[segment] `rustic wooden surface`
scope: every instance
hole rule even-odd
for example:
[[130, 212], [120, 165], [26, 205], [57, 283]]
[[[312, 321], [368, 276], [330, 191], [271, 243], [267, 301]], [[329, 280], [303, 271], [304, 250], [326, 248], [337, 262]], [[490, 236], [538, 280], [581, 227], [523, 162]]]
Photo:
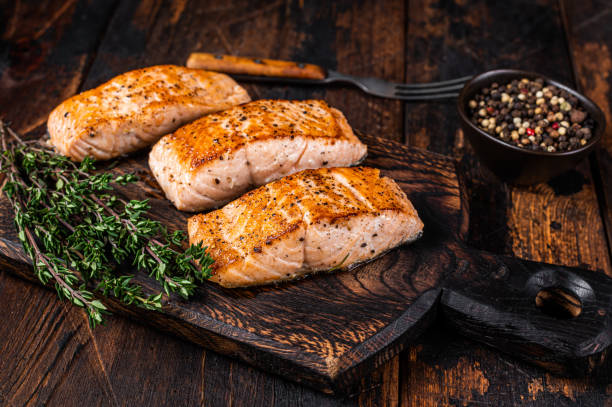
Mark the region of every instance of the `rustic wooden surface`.
[[[0, 108], [3, 118], [13, 121], [18, 129], [25, 132], [43, 124], [54, 104], [76, 91], [94, 86], [114, 73], [149, 64], [184, 61], [191, 50], [307, 61], [353, 74], [381, 76], [392, 80], [420, 81], [464, 75], [500, 66], [537, 70], [571, 84], [575, 84], [595, 100], [610, 118], [610, 82], [612, 34], [609, 23], [612, 10], [608, 1], [517, 1], [513, 2], [419, 1], [306, 2], [190, 1], [0, 1], [3, 25], [0, 41]], [[108, 325], [91, 333], [81, 312], [56, 301], [55, 294], [0, 272], [0, 303], [5, 311], [0, 316], [0, 405], [33, 405], [331, 405], [603, 405], [612, 403], [612, 378], [609, 373], [580, 380], [556, 377], [462, 338], [451, 329], [439, 326], [426, 334], [418, 343], [364, 379], [362, 392], [347, 399], [332, 398], [115, 316]], [[596, 156], [557, 180], [525, 189], [501, 184], [482, 168], [463, 139], [452, 103], [405, 104], [368, 97], [355, 90], [248, 86], [254, 97], [323, 97], [346, 113], [350, 123], [360, 130], [459, 158], [468, 191], [470, 212], [469, 243], [474, 247], [530, 259], [579, 266], [612, 275], [609, 250], [612, 153], [609, 136]]]

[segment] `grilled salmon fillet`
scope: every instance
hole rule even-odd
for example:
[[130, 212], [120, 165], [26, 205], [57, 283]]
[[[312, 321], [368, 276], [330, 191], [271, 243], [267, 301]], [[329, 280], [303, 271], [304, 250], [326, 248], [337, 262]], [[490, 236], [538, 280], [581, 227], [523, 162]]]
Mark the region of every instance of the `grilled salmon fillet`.
[[318, 100], [295, 101], [277, 100], [259, 100], [204, 117], [183, 127], [159, 140], [150, 153], [149, 166], [166, 195], [179, 210], [198, 211], [220, 206], [251, 188], [299, 171], [312, 168], [350, 166], [358, 163], [366, 156], [367, 148], [355, 135], [341, 112]]
[[237, 287], [267, 284], [298, 278], [310, 273], [329, 269], [340, 265], [344, 267], [373, 258], [403, 243], [413, 241], [421, 235], [423, 226], [416, 211], [404, 193], [392, 179], [381, 176], [378, 169], [363, 167], [307, 170], [275, 181], [250, 192], [218, 210], [193, 216], [188, 221], [189, 242], [196, 245], [201, 241], [215, 261], [211, 280], [225, 287]]
[[94, 89], [73, 96], [56, 107], [49, 116], [47, 125], [51, 138], [50, 142], [58, 152], [80, 162], [86, 155], [98, 159], [108, 159], [137, 150], [153, 143], [162, 136], [203, 115], [250, 101], [248, 93], [228, 76], [223, 74], [171, 65], [162, 65], [135, 70], [120, 75]]

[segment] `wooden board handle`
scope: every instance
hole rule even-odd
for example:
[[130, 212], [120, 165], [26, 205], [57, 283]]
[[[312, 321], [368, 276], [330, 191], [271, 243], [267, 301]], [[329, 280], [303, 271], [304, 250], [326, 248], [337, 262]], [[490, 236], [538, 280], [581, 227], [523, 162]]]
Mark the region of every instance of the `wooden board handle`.
[[245, 75], [308, 79], [320, 80], [326, 78], [326, 73], [324, 69], [316, 65], [286, 61], [243, 57], [227, 55], [217, 55], [206, 53], [192, 53], [187, 60], [187, 67], [214, 71], [232, 74], [241, 74]]
[[578, 269], [528, 261], [469, 250], [465, 250], [458, 258], [467, 259], [459, 262], [459, 272], [451, 278], [441, 297], [441, 313], [450, 324], [467, 336], [559, 374], [576, 375], [590, 374], [595, 368], [603, 366], [607, 352], [612, 340], [611, 328], [612, 302], [612, 280], [601, 273]]

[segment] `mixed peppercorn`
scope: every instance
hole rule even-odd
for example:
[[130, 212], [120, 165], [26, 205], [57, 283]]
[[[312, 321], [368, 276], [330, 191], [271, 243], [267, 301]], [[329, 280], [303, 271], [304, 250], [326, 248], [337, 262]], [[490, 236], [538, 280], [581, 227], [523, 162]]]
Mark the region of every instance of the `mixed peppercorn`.
[[560, 152], [574, 150], [587, 144], [592, 137], [595, 123], [579, 102], [577, 98], [564, 90], [552, 85], [548, 85], [540, 78], [533, 80], [524, 78], [504, 84], [493, 83], [488, 87], [483, 88], [473, 99], [468, 102], [471, 120], [476, 126], [510, 144], [526, 149], [551, 152]]

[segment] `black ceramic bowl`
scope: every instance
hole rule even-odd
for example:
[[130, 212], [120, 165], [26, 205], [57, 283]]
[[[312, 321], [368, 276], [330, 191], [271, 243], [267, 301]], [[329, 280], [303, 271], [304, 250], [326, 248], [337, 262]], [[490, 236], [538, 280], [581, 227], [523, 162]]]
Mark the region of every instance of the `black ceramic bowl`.
[[[463, 130], [481, 161], [494, 173], [503, 180], [520, 185], [527, 185], [546, 181], [574, 167], [592, 151], [595, 146], [601, 139], [605, 129], [605, 116], [595, 103], [580, 93], [558, 82], [537, 73], [518, 70], [502, 69], [485, 72], [472, 78], [463, 88], [458, 99], [457, 106]], [[568, 92], [576, 97], [595, 123], [593, 135], [587, 144], [575, 150], [564, 152], [548, 152], [528, 150], [509, 144], [479, 128], [470, 121], [468, 113], [469, 109], [468, 102], [483, 88], [495, 82], [502, 84], [521, 78], [535, 79], [542, 78], [547, 85], [553, 85]]]

